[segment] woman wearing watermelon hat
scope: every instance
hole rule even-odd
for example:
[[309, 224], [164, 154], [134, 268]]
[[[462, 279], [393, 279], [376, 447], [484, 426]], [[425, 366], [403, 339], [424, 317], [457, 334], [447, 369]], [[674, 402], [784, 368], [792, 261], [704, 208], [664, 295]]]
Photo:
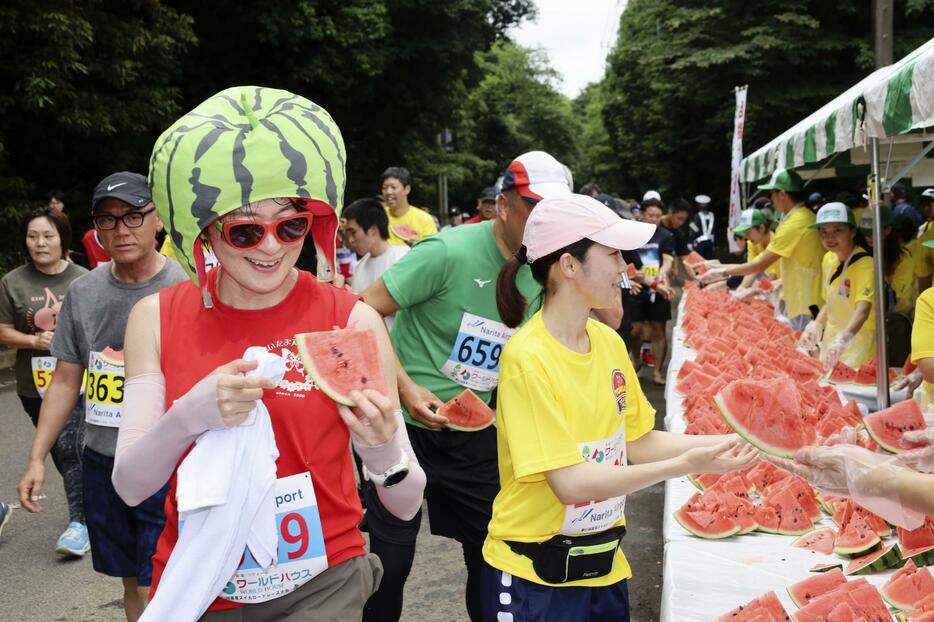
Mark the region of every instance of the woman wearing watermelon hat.
[[527, 302], [515, 284], [521, 264], [529, 263], [533, 276], [544, 289], [543, 306], [508, 340], [501, 356], [497, 432], [501, 489], [496, 498], [484, 548], [484, 620], [537, 621], [629, 620], [627, 580], [632, 574], [619, 545], [625, 530], [625, 496], [660, 481], [692, 472], [717, 473], [746, 468], [754, 462], [757, 453], [733, 436], [692, 436], [654, 431], [655, 412], [645, 398], [623, 342], [613, 329], [589, 318], [592, 309], [615, 308], [625, 263], [619, 251], [641, 248], [653, 234], [654, 226], [623, 220], [603, 204], [583, 194], [543, 199], [530, 214], [519, 251], [501, 270], [497, 284], [497, 307], [506, 326], [516, 326], [522, 321]]
[[815, 319], [807, 325], [800, 340], [801, 347], [810, 351], [820, 342], [821, 362], [829, 370], [841, 361], [855, 369], [875, 357], [875, 321], [872, 311], [874, 291], [872, 257], [865, 239], [856, 224], [852, 211], [842, 202], [830, 202], [821, 207], [817, 214], [816, 221], [810, 228], [818, 230], [822, 244], [827, 251], [821, 263], [821, 289], [825, 304]]
[[[410, 447], [398, 408], [392, 352], [381, 317], [354, 295], [293, 268], [309, 232], [318, 251], [318, 274], [333, 275], [335, 234], [343, 197], [345, 152], [340, 132], [326, 111], [306, 99], [284, 91], [258, 87], [234, 87], [209, 98], [163, 133], [153, 149], [150, 173], [154, 199], [182, 265], [193, 279], [142, 300], [130, 314], [126, 344], [126, 417], [120, 431], [113, 480], [118, 493], [131, 505], [169, 482], [165, 526], [153, 559], [153, 599], [143, 619], [249, 619], [264, 620], [360, 619], [365, 601], [378, 585], [382, 570], [377, 558], [367, 555], [357, 525], [362, 515], [348, 444], [351, 440], [387, 508], [407, 520], [419, 510], [425, 478]], [[230, 533], [203, 533], [199, 537], [231, 542], [227, 549], [208, 551], [220, 584], [206, 594], [188, 594], [202, 568], [188, 578], [173, 555], [180, 536], [177, 469], [197, 438], [208, 431], [227, 431], [242, 424], [261, 399], [269, 414], [277, 453], [275, 477], [277, 556], [267, 572], [243, 552], [248, 535], [230, 540]], [[296, 351], [295, 334], [336, 328], [351, 327], [373, 331], [389, 394], [351, 392], [358, 408], [339, 407], [308, 378]], [[258, 364], [241, 359], [246, 348], [255, 346], [285, 359], [282, 381], [249, 374]], [[209, 242], [221, 265], [206, 273], [202, 249]], [[201, 605], [180, 607], [194, 598]]]

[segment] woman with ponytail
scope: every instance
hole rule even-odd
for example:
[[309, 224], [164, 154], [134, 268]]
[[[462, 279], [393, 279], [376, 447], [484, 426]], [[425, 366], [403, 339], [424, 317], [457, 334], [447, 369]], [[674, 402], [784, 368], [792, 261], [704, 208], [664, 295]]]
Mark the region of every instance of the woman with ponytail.
[[619, 545], [625, 531], [625, 496], [665, 479], [693, 472], [717, 473], [746, 468], [754, 462], [756, 453], [734, 436], [690, 436], [654, 431], [655, 412], [645, 398], [623, 342], [614, 330], [589, 317], [592, 311], [617, 306], [625, 264], [619, 251], [640, 248], [651, 238], [655, 226], [623, 220], [602, 203], [581, 194], [542, 200], [528, 218], [520, 250], [502, 267], [497, 284], [497, 304], [502, 322], [513, 327], [521, 322], [528, 303], [514, 284], [520, 267], [526, 263], [543, 290], [542, 307], [507, 342], [500, 360], [497, 436], [501, 490], [494, 501], [493, 514], [483, 552], [486, 564], [483, 580], [484, 620], [542, 621], [629, 620], [627, 580], [632, 573]]

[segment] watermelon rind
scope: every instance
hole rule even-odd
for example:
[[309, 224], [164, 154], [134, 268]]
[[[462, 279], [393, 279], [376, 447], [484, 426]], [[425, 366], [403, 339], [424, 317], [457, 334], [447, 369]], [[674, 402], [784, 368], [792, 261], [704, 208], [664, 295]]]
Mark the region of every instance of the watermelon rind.
[[849, 575], [859, 575], [872, 574], [887, 569], [900, 567], [904, 562], [899, 549], [898, 544], [893, 544], [869, 554], [851, 560], [844, 569], [844, 574]]
[[105, 362], [116, 367], [124, 367], [124, 352], [115, 350], [109, 347], [105, 347], [102, 351], [98, 353], [98, 357]]
[[905, 549], [901, 551], [902, 558], [905, 560], [911, 559], [918, 567], [934, 565], [934, 545], [929, 546], [925, 546], [909, 549]]
[[688, 532], [698, 537], [706, 539], [723, 539], [738, 534], [741, 528], [738, 524], [734, 523], [734, 526], [721, 532], [710, 532], [700, 531], [688, 521], [680, 516], [683, 508], [673, 513], [675, 520]]
[[750, 444], [765, 453], [778, 457], [792, 459], [794, 455], [794, 451], [790, 451], [783, 448], [776, 447], [769, 445], [741, 426], [729, 413], [719, 393], [713, 397], [713, 399], [725, 421], [735, 432]]
[[816, 573], [823, 573], [831, 571], [835, 569], [842, 569], [843, 568], [842, 564], [836, 563], [837, 564], [829, 563], [820, 563], [822, 564], [817, 564], [811, 568], [810, 568], [809, 572]]

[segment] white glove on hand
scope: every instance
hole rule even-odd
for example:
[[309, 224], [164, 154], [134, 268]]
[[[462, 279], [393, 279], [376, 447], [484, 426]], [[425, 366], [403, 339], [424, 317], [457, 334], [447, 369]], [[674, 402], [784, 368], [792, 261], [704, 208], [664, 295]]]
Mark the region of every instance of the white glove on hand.
[[731, 293], [731, 297], [736, 300], [740, 301], [744, 301], [749, 299], [756, 295], [757, 291], [754, 287], [740, 287], [735, 290]]
[[854, 339], [854, 335], [846, 331], [842, 331], [836, 335], [831, 343], [821, 354], [821, 362], [826, 370], [830, 370], [836, 365], [840, 358], [852, 343]]
[[903, 507], [898, 496], [898, 486], [894, 481], [902, 467], [896, 457], [875, 453], [855, 445], [837, 445], [832, 447], [820, 446], [807, 446], [795, 452], [795, 460], [767, 458], [769, 462], [805, 479], [819, 490], [829, 494], [849, 497], [856, 503], [892, 523], [910, 530], [921, 526], [924, 522], [924, 514]]
[[924, 443], [926, 446], [903, 453], [897, 456], [900, 463], [914, 470], [926, 473], [934, 473], [934, 407], [929, 406], [925, 418], [927, 425], [926, 429], [906, 432], [903, 436], [904, 440], [915, 443]]
[[801, 336], [798, 342], [798, 347], [806, 352], [810, 352], [815, 349], [823, 333], [823, 328], [817, 320], [813, 320], [808, 323]]
[[716, 268], [707, 271], [705, 274], [699, 276], [698, 280], [701, 284], [706, 285], [725, 280], [729, 277], [725, 268]]
[[892, 385], [892, 390], [897, 391], [907, 388], [909, 395], [914, 392], [924, 379], [920, 369], [915, 369], [915, 370], [899, 379], [897, 382]]

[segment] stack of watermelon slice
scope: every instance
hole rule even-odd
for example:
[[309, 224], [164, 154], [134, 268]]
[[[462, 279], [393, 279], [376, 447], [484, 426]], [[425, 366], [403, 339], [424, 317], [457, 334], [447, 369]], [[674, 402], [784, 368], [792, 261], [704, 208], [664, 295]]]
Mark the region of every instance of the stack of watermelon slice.
[[[835, 384], [851, 384], [875, 387], [877, 383], [876, 381], [877, 365], [876, 359], [874, 358], [857, 369], [854, 369], [842, 362], [838, 362], [827, 376], [827, 381]], [[894, 370], [889, 369], [889, 383], [894, 382], [897, 376]]]
[[891, 616], [879, 590], [863, 578], [848, 581], [843, 572], [837, 568], [827, 573], [809, 578], [789, 586], [787, 590], [792, 600], [800, 608], [791, 615], [795, 622], [844, 622], [866, 620], [874, 622], [891, 621]]
[[881, 594], [885, 601], [900, 611], [911, 612], [908, 616], [912, 618], [925, 618], [920, 614], [928, 612], [928, 618], [934, 621], [934, 577], [928, 567], [918, 567], [912, 560], [908, 560], [903, 567], [898, 570], [881, 589]]

